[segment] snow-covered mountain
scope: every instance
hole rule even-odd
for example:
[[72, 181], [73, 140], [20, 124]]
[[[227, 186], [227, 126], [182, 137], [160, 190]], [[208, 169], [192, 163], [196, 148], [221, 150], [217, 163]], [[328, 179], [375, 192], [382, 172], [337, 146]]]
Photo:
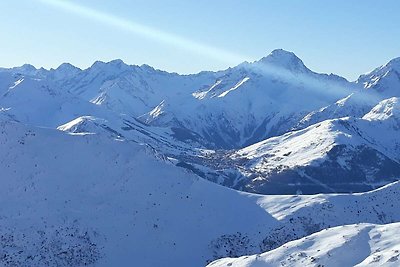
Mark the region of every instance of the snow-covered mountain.
[[130, 66], [119, 60], [115, 60], [107, 63], [97, 61], [89, 68], [80, 72], [71, 79], [64, 79], [58, 82], [59, 86], [69, 91], [94, 104], [103, 106], [112, 111], [126, 114], [137, 117], [151, 110], [163, 100], [179, 98], [181, 94], [186, 93], [191, 89], [199, 87], [208, 82], [213, 76], [203, 74], [183, 76], [173, 73], [169, 73], [153, 69], [147, 65], [139, 66]]
[[313, 110], [327, 105], [333, 101], [348, 95], [355, 90], [354, 86], [344, 79], [334, 75], [317, 74], [308, 69], [299, 58], [292, 53], [282, 50], [274, 50], [270, 55], [258, 61], [251, 63], [243, 63], [238, 66], [215, 74], [217, 76], [212, 83], [183, 98], [163, 101], [154, 109], [140, 118], [147, 123], [154, 125], [165, 125], [190, 129], [212, 143], [217, 148], [235, 148], [254, 143], [263, 139], [281, 134], [287, 131], [292, 127], [306, 114]]
[[130, 66], [119, 60], [108, 62], [95, 62], [89, 69], [81, 70], [69, 64], [62, 64], [59, 68], [49, 70], [37, 69], [29, 65], [2, 71], [43, 80], [60, 91], [72, 94], [84, 100], [106, 108], [112, 112], [137, 117], [148, 124], [178, 128], [182, 131], [192, 131], [206, 140], [212, 148], [238, 148], [285, 132], [297, 124], [300, 119], [308, 113], [325, 106], [355, 91], [355, 86], [339, 76], [314, 73], [306, 67], [300, 59], [293, 53], [278, 49], [260, 60], [252, 63], [243, 63], [236, 67], [217, 72], [203, 72], [192, 75], [181, 75], [156, 70], [148, 66]]
[[73, 119], [79, 116], [91, 114], [104, 117], [107, 116], [107, 112], [97, 108], [93, 105], [67, 92], [61, 90], [49, 81], [19, 74], [0, 73], [1, 80], [0, 84], [4, 84], [0, 89], [0, 105], [3, 109], [7, 109], [9, 114], [11, 114], [20, 121], [29, 124], [54, 128], [61, 124]]
[[218, 170], [227, 172], [228, 182], [231, 183], [229, 175], [235, 168], [237, 176], [235, 187], [242, 190], [266, 194], [286, 193], [291, 194], [300, 192], [308, 194], [322, 192], [358, 192], [372, 189], [400, 178], [400, 149], [399, 98], [394, 97], [381, 102], [362, 118], [346, 118], [327, 120], [310, 126], [305, 129], [287, 133], [281, 136], [270, 138], [242, 149], [227, 154], [222, 157], [229, 157], [231, 162]]
[[[332, 255], [353, 249], [360, 255], [356, 263], [395, 266], [398, 255], [398, 242], [389, 237], [398, 235], [396, 228], [400, 220], [399, 207], [400, 147], [400, 103], [396, 77], [399, 68], [396, 59], [351, 83], [335, 75], [318, 74], [308, 69], [296, 55], [283, 50], [274, 50], [271, 54], [255, 62], [246, 62], [223, 71], [183, 75], [156, 70], [146, 65], [138, 66], [128, 65], [120, 60], [94, 63], [90, 68], [82, 70], [66, 63], [55, 69], [37, 69], [30, 65], [8, 69], [0, 69], [0, 189], [2, 205], [0, 209], [0, 266], [122, 266], [135, 264], [141, 266], [203, 266], [217, 259], [257, 254], [246, 258], [219, 260], [210, 266], [240, 266], [281, 263], [298, 266], [331, 263]], [[247, 191], [273, 195], [259, 195], [237, 191], [226, 187]], [[322, 192], [347, 194], [299, 195]], [[371, 190], [386, 184], [383, 188], [364, 193], [351, 193]], [[342, 264], [355, 264], [347, 257]], [[367, 243], [373, 250], [367, 252]], [[380, 233], [381, 239], [372, 238]]]
[[[119, 60], [108, 62], [95, 62], [90, 68], [82, 70], [69, 64], [63, 64], [55, 70], [37, 69], [30, 65], [9, 69], [0, 69], [0, 106], [8, 115], [25, 124], [48, 127], [77, 134], [92, 133], [137, 143], [153, 148], [155, 155], [170, 158], [177, 166], [186, 168], [207, 179], [240, 190], [262, 193], [282, 193], [347, 192], [367, 190], [399, 178], [397, 148], [388, 148], [392, 144], [398, 144], [396, 129], [380, 126], [388, 124], [388, 120], [374, 120], [361, 117], [387, 96], [396, 96], [395, 83], [384, 85], [389, 88], [385, 94], [368, 84], [374, 83], [378, 88], [387, 78], [376, 79], [377, 75], [384, 73], [397, 73], [396, 59], [367, 75], [361, 76], [357, 83], [350, 83], [338, 76], [313, 73], [294, 53], [275, 49], [271, 54], [253, 63], [243, 63], [233, 68], [217, 72], [203, 72], [192, 75], [181, 75], [156, 70], [148, 66], [130, 66]], [[385, 143], [380, 142], [382, 138], [371, 133], [378, 125], [389, 141]], [[221, 148], [236, 148], [233, 152]], [[340, 178], [330, 176], [339, 172]]]
[[[34, 78], [26, 75], [0, 72], [0, 85], [3, 84], [0, 88], [0, 106], [3, 111], [16, 120], [25, 124], [51, 128], [76, 133], [88, 132], [96, 134], [105, 134], [111, 138], [128, 139], [131, 141], [157, 147], [160, 153], [166, 153], [171, 149], [180, 148], [179, 151], [188, 151], [195, 147], [201, 148], [203, 140], [199, 137], [189, 131], [183, 132], [178, 129], [151, 127], [145, 125], [133, 117], [128, 115], [118, 113], [110, 110], [102, 106], [91, 103], [72, 93], [59, 88], [55, 82], [45, 79]], [[179, 139], [185, 141], [180, 143]]]

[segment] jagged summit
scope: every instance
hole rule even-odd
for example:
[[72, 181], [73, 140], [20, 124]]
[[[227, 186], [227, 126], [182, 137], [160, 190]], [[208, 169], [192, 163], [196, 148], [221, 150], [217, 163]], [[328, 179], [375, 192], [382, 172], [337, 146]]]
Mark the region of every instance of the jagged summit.
[[21, 72], [23, 74], [29, 74], [37, 71], [36, 67], [32, 66], [34, 65], [28, 64], [24, 64], [24, 65], [17, 67], [12, 68], [12, 71], [17, 72]]
[[93, 65], [87, 70], [102, 71], [119, 72], [123, 72], [128, 70], [131, 69], [131, 66], [125, 63], [120, 59], [115, 59], [108, 62], [98, 61], [94, 62]]
[[128, 65], [121, 59], [115, 59], [110, 61], [106, 64], [117, 66], [124, 65]]
[[81, 70], [81, 69], [69, 63], [63, 63], [55, 69], [58, 71], [68, 71]]
[[293, 52], [282, 49], [275, 49], [267, 56], [270, 57], [287, 58], [293, 58], [301, 61]]
[[21, 69], [33, 71], [33, 70], [37, 70], [36, 67], [32, 66], [34, 65], [28, 64], [24, 64], [20, 67], [19, 68]]
[[115, 59], [107, 62], [99, 60], [95, 61], [90, 68], [102, 66], [108, 65], [115, 66], [128, 65], [126, 64], [125, 64], [123, 60], [119, 59]]
[[301, 59], [294, 54], [293, 52], [287, 51], [283, 49], [274, 49], [268, 56], [264, 57], [255, 63], [259, 63], [271, 65], [284, 68], [291, 70], [302, 70], [306, 69], [306, 67]]

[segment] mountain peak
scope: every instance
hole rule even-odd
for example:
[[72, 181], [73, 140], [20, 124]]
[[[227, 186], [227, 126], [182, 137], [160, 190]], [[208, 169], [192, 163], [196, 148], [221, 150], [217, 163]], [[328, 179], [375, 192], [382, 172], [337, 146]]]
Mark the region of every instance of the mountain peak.
[[396, 71], [399, 71], [400, 73], [400, 57], [396, 57], [398, 58], [395, 58], [391, 60], [385, 65], [383, 66], [391, 69], [392, 69]]
[[283, 57], [293, 57], [298, 58], [293, 52], [282, 49], [275, 49], [267, 56]]
[[267, 56], [262, 58], [261, 60], [257, 61], [259, 63], [271, 65], [278, 67], [280, 67], [291, 70], [303, 70], [306, 68], [304, 64], [300, 58], [296, 56], [293, 52], [287, 51], [283, 49], [275, 49]]
[[69, 63], [62, 63], [61, 65], [56, 68], [56, 70], [61, 71], [69, 71], [80, 70], [79, 68]]
[[106, 64], [108, 64], [117, 66], [126, 65], [122, 59], [115, 59], [110, 61]]
[[115, 70], [123, 71], [130, 67], [130, 66], [126, 64], [120, 59], [115, 59], [108, 62], [98, 61], [94, 62], [94, 64], [90, 67], [91, 69], [110, 70], [112, 69]]
[[25, 64], [19, 67], [14, 67], [13, 69], [20, 71], [27, 72], [33, 72], [37, 70], [33, 65], [29, 64]]
[[21, 68], [28, 70], [37, 70], [33, 65], [29, 64], [25, 64], [20, 67]]

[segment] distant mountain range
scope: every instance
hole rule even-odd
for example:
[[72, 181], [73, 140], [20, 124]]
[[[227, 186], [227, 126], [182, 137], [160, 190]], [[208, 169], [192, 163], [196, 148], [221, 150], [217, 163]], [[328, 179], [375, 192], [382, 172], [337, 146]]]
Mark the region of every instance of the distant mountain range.
[[398, 121], [400, 88], [400, 59], [395, 59], [352, 82], [336, 75], [320, 74], [310, 71], [294, 53], [278, 49], [258, 61], [242, 64], [222, 71], [183, 75], [156, 70], [147, 65], [137, 66], [126, 65], [123, 61], [95, 62], [90, 68], [83, 70], [66, 63], [55, 69], [37, 69], [30, 65], [0, 70], [0, 105], [3, 113], [25, 124], [62, 130], [68, 132], [102, 134], [152, 146], [157, 154], [167, 157], [178, 166], [186, 168], [206, 179], [240, 190], [259, 193], [278, 194], [287, 193], [354, 192], [369, 190], [400, 178], [400, 161], [399, 154], [400, 138]]
[[[135, 66], [116, 60], [107, 63], [97, 62], [84, 71], [65, 62], [56, 69], [37, 69], [30, 65], [0, 70], [0, 187], [2, 206], [0, 213], [0, 265], [7, 266], [200, 266], [260, 266], [278, 262], [296, 266], [331, 263], [331, 254], [340, 259], [350, 243], [360, 244], [358, 263], [372, 262], [395, 267], [399, 256], [388, 233], [395, 235], [399, 219], [400, 137], [400, 59], [395, 59], [352, 82], [333, 74], [321, 74], [310, 71], [294, 53], [278, 49], [262, 59], [217, 72], [204, 71], [197, 74], [183, 75], [157, 70], [147, 65]], [[367, 242], [382, 252], [367, 251], [364, 247]], [[315, 252], [327, 243], [333, 244], [320, 253]], [[307, 252], [308, 242], [313, 242], [315, 250]], [[347, 236], [332, 241], [331, 237], [343, 234]], [[346, 258], [342, 264], [355, 264]], [[373, 236], [382, 235], [379, 243]], [[238, 259], [230, 258], [254, 254]]]

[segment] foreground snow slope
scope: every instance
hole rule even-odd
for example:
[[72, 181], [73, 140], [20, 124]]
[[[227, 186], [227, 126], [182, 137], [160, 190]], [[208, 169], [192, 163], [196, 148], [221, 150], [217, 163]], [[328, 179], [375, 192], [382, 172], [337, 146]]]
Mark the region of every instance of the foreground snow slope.
[[[52, 130], [27, 127], [1, 116], [0, 131], [1, 197], [0, 220], [2, 240], [1, 248], [5, 256], [0, 259], [2, 266], [81, 266], [92, 263], [98, 266], [124, 266], [134, 262], [141, 266], [201, 266], [213, 258], [210, 242], [225, 234], [243, 232], [254, 236], [267, 225], [273, 225], [276, 220], [245, 195], [202, 180], [170, 164], [156, 160], [143, 147], [127, 142], [115, 141], [96, 135], [70, 135]], [[247, 218], [254, 219], [249, 224]]]
[[295, 241], [289, 242], [282, 246], [274, 250], [261, 254], [241, 257], [236, 259], [232, 258], [220, 259], [206, 266], [210, 267], [221, 267], [225, 266], [238, 267], [262, 267], [285, 266], [296, 266], [300, 267], [307, 266], [379, 266], [396, 267], [400, 265], [400, 243], [398, 238], [400, 235], [400, 223], [394, 223], [385, 225], [363, 224], [341, 226], [324, 230], [314, 234]]
[[141, 266], [202, 266], [212, 260], [229, 256], [238, 256], [270, 250], [286, 242], [315, 232], [330, 226], [360, 222], [387, 223], [399, 220], [398, 183], [374, 192], [356, 195], [263, 196], [240, 193], [203, 180], [172, 165], [154, 158], [145, 147], [127, 141], [113, 140], [102, 135], [84, 134], [72, 135], [48, 129], [29, 127], [13, 121], [2, 112], [0, 116], [0, 134], [1, 200], [0, 215], [1, 248], [4, 254], [0, 261], [4, 266], [81, 266], [85, 265], [104, 266], [123, 266], [134, 262]]

